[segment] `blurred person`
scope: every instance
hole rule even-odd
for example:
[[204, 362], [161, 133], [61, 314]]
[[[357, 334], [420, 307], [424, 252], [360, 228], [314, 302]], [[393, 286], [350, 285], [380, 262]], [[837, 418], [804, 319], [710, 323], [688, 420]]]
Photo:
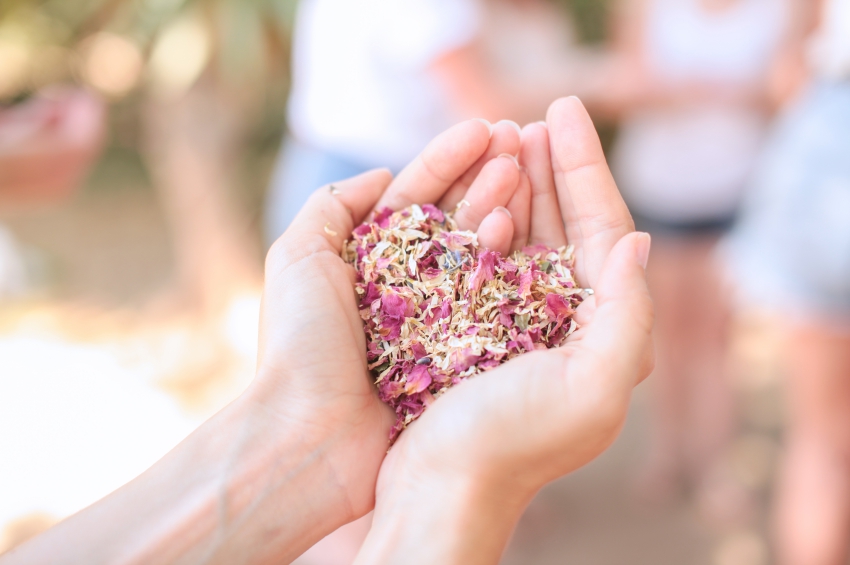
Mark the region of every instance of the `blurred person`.
[[[29, 206], [61, 201], [77, 190], [102, 149], [105, 125], [105, 110], [103, 102], [94, 95], [82, 89], [66, 87], [52, 87], [42, 91], [26, 101], [12, 106], [0, 107], [0, 209], [12, 206]], [[12, 233], [0, 223], [0, 297], [22, 293], [26, 286], [26, 270], [20, 249]]]
[[784, 456], [779, 475], [775, 523], [775, 537], [779, 563], [786, 565], [843, 565], [848, 561], [850, 534], [850, 2], [844, 0], [800, 1], [796, 19], [801, 40], [789, 52], [776, 85], [793, 98], [775, 127], [754, 175], [753, 190], [744, 207], [741, 220], [723, 247], [746, 302], [773, 310], [787, 333], [786, 353], [788, 415]]
[[575, 53], [569, 20], [548, 0], [304, 0], [299, 4], [293, 40], [293, 77], [288, 109], [288, 133], [271, 186], [266, 218], [267, 237], [270, 242], [282, 233], [311, 192], [318, 186], [382, 165], [396, 171], [409, 162], [434, 135], [459, 119], [481, 118], [493, 121], [503, 117], [522, 124], [542, 119], [549, 101], [565, 94], [583, 94], [590, 84], [582, 79], [587, 57]]
[[[290, 228], [269, 251], [256, 376], [252, 386], [140, 476], [93, 505], [0, 557], [0, 564], [49, 563], [288, 563], [322, 536], [376, 506], [376, 520], [357, 563], [497, 563], [522, 510], [544, 485], [591, 462], [612, 443], [625, 422], [632, 390], [652, 370], [652, 305], [645, 278], [651, 238], [634, 232], [632, 220], [609, 171], [590, 118], [576, 98], [554, 102], [545, 125], [533, 124], [522, 133], [526, 172], [507, 158], [482, 159], [492, 144], [488, 127], [470, 119], [441, 134], [396, 179], [386, 170], [373, 170], [315, 192]], [[597, 291], [578, 308], [582, 327], [560, 348], [532, 352], [449, 389], [386, 450], [394, 412], [380, 400], [367, 367], [364, 340], [353, 284], [353, 269], [339, 257], [346, 235], [376, 208], [432, 203], [448, 208], [456, 188], [471, 204], [456, 216], [460, 228], [474, 231], [492, 249], [506, 253], [514, 244], [577, 245], [576, 274], [579, 284]], [[507, 214], [504, 207], [517, 199], [527, 214]]]
[[735, 398], [725, 367], [730, 307], [714, 256], [717, 240], [732, 223], [769, 123], [768, 76], [788, 38], [788, 6], [785, 0], [626, 0], [616, 26], [616, 47], [622, 55], [627, 79], [621, 81], [622, 124], [612, 152], [612, 167], [638, 226], [654, 235], [655, 250], [648, 274], [657, 309], [658, 363], [653, 385], [649, 456], [638, 482], [645, 496], [667, 500], [684, 487], [691, 487], [702, 516], [717, 524], [746, 519], [751, 507], [749, 494], [733, 480], [722, 459], [736, 426]]

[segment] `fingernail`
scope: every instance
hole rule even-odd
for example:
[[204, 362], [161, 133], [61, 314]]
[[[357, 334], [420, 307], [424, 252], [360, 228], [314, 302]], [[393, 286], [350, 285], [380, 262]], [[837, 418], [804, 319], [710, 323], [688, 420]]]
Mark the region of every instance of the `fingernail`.
[[548, 129], [548, 123], [544, 120], [543, 120], [536, 122], [536, 123], [542, 126], [547, 129]]
[[497, 124], [497, 125], [502, 124], [507, 124], [514, 128], [517, 132], [519, 134], [521, 134], [521, 128], [516, 122], [509, 120], [500, 120]]
[[567, 97], [570, 98], [571, 98], [576, 100], [580, 102], [582, 102], [581, 101], [578, 96], [574, 95], [571, 95]]
[[642, 232], [638, 232], [638, 240], [636, 244], [636, 258], [638, 262], [644, 269], [647, 267], [651, 244], [651, 238], [650, 234]]
[[502, 206], [501, 206], [494, 208], [493, 212], [501, 212], [505, 214], [510, 218], [512, 219], [512, 215], [510, 211], [506, 208]]
[[511, 160], [516, 166], [519, 170], [520, 166], [518, 160], [516, 156], [505, 153], [498, 155], [499, 158], [506, 158]]
[[481, 118], [475, 118], [475, 121], [478, 121], [484, 124], [488, 129], [490, 136], [491, 138], [492, 136], [493, 130], [493, 126], [488, 120]]

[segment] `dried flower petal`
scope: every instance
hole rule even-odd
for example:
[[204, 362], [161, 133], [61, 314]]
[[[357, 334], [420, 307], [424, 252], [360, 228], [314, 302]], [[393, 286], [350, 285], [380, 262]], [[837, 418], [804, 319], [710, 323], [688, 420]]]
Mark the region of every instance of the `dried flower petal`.
[[584, 290], [577, 288], [573, 275], [573, 247], [553, 249], [540, 245], [528, 247], [508, 258], [479, 247], [475, 233], [458, 230], [452, 213], [445, 213], [429, 203], [394, 212], [387, 208], [376, 212], [370, 221], [357, 227], [343, 248], [343, 258], [354, 265], [358, 275], [356, 290], [367, 339], [367, 361], [375, 376], [380, 398], [395, 410], [397, 419], [390, 436], [391, 441], [445, 391], [469, 377], [495, 367], [520, 354], [537, 349], [557, 347], [578, 327], [572, 318]]

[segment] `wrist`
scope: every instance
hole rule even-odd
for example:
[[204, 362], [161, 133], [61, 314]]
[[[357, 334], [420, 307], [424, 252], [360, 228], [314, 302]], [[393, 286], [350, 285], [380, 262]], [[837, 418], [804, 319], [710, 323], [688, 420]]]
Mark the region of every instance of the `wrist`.
[[392, 452], [381, 473], [372, 527], [355, 564], [404, 563], [412, 564], [455, 563], [468, 565], [498, 563], [516, 524], [536, 491], [514, 481], [470, 476], [460, 473], [450, 476], [439, 476], [398, 468], [393, 472]]
[[[166, 563], [287, 563], [349, 519], [350, 505], [320, 453], [324, 446], [304, 442], [296, 425], [286, 426], [243, 397], [214, 416], [142, 475], [89, 508], [68, 519], [15, 551], [16, 562], [153, 564]], [[63, 549], [61, 556], [56, 553], [57, 546]]]
[[369, 485], [369, 508], [361, 508], [350, 499], [349, 485], [341, 475], [338, 460], [339, 445], [347, 442], [340, 430], [327, 430], [300, 416], [296, 409], [273, 409], [261, 402], [249, 391], [231, 406], [234, 412], [225, 423], [238, 429], [223, 461], [221, 491], [234, 513], [229, 519], [233, 532], [251, 546], [267, 545], [267, 556], [274, 556], [274, 562], [287, 562], [294, 559], [315, 543], [339, 527], [359, 517], [369, 510], [373, 501], [374, 481]]
[[[178, 476], [182, 482], [173, 491], [173, 497], [151, 518], [159, 525], [138, 540], [144, 549], [127, 561], [142, 563], [157, 563], [156, 556], [170, 555], [166, 561], [191, 562], [203, 559], [215, 563], [245, 563], [290, 562], [326, 535], [353, 518], [348, 501], [324, 455], [328, 451], [327, 441], [282, 413], [272, 413], [254, 399], [249, 391], [202, 426], [140, 479], [165, 483]], [[179, 514], [172, 511], [175, 507], [183, 508]]]

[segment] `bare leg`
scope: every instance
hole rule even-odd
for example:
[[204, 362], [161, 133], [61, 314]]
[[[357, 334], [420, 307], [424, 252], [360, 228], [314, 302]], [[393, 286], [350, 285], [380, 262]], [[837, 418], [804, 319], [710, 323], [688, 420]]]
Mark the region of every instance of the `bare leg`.
[[729, 463], [728, 450], [738, 426], [737, 403], [729, 375], [728, 361], [730, 318], [729, 292], [724, 283], [714, 256], [714, 240], [704, 240], [693, 244], [687, 262], [690, 279], [687, 283], [690, 292], [687, 307], [690, 340], [689, 347], [688, 398], [689, 411], [686, 432], [687, 441], [684, 448], [689, 478], [695, 488], [695, 502], [702, 518], [717, 528], [726, 529], [747, 524], [753, 516], [754, 501], [747, 489], [736, 477]]
[[727, 448], [736, 428], [736, 415], [734, 394], [728, 377], [727, 356], [730, 320], [730, 307], [725, 289], [714, 258], [714, 240], [695, 243], [690, 247], [690, 255], [686, 260], [689, 277], [687, 283], [689, 300], [686, 305], [689, 369], [684, 377], [689, 378], [688, 420], [686, 453], [690, 475], [696, 479], [714, 464]]
[[668, 494], [679, 478], [687, 478], [699, 484], [705, 483], [706, 473], [714, 467], [728, 445], [736, 425], [734, 396], [726, 374], [726, 355], [729, 321], [729, 308], [713, 257], [714, 239], [707, 238], [676, 241], [661, 241], [656, 246], [649, 273], [657, 314], [656, 334], [658, 351], [657, 368], [652, 380], [653, 405], [650, 460], [644, 483], [650, 494]]
[[781, 563], [785, 565], [843, 565], [848, 556], [848, 537], [850, 533], [850, 333], [839, 334], [823, 328], [807, 327], [793, 330], [788, 349], [790, 377], [788, 387], [790, 419], [787, 448], [780, 477], [776, 523], [777, 544]]
[[687, 394], [686, 381], [681, 377], [688, 369], [686, 340], [682, 332], [685, 319], [681, 314], [686, 298], [683, 273], [679, 263], [683, 254], [679, 246], [659, 238], [655, 243], [648, 267], [648, 275], [656, 311], [655, 339], [656, 347], [656, 368], [650, 381], [651, 399], [649, 453], [645, 468], [639, 480], [639, 486], [643, 494], [649, 498], [663, 501], [674, 495], [681, 485], [683, 459], [681, 449], [684, 441], [681, 436], [688, 409], [683, 401]]

